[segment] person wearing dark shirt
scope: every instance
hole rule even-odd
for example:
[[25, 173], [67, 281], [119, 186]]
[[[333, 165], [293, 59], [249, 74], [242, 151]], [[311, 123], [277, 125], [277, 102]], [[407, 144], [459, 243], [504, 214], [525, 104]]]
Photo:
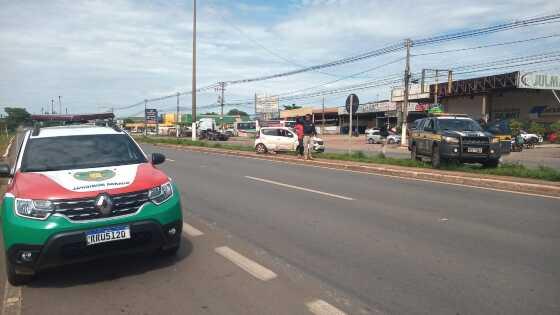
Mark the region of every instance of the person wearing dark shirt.
[[314, 159], [311, 155], [311, 149], [313, 145], [312, 140], [312, 136], [313, 138], [316, 134], [316, 129], [315, 125], [312, 120], [311, 114], [307, 114], [303, 122], [304, 139], [303, 140], [305, 152], [305, 158], [308, 160]]
[[298, 138], [298, 146], [296, 150], [297, 154], [298, 154], [298, 158], [303, 158], [304, 154], [304, 128], [302, 120], [299, 116], [296, 120], [296, 123], [294, 127], [295, 130]]

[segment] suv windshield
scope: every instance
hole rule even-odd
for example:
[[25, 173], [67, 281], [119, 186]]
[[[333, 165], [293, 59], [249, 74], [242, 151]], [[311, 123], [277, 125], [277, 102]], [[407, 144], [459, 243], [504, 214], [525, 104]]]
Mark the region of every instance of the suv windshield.
[[439, 130], [463, 131], [482, 131], [482, 129], [478, 123], [471, 119], [467, 119], [463, 118], [456, 119], [450, 118], [452, 119], [438, 119]]
[[41, 138], [29, 139], [22, 160], [21, 172], [28, 172], [49, 171], [88, 168], [144, 163], [148, 161], [135, 143], [126, 135], [112, 135], [85, 135]]

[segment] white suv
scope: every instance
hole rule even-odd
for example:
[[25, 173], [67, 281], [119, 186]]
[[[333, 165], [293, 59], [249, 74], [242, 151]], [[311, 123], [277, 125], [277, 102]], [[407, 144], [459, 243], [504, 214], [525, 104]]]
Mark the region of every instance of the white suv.
[[[295, 151], [298, 145], [298, 139], [294, 130], [287, 127], [262, 127], [257, 133], [254, 145], [257, 153], [265, 153], [269, 151]], [[322, 139], [315, 137], [312, 138], [313, 146], [313, 151], [318, 152], [324, 152], [324, 143]]]

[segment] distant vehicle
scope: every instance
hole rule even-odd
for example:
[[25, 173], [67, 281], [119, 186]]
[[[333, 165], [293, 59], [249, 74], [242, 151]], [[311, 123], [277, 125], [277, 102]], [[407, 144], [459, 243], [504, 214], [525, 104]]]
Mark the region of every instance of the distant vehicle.
[[366, 139], [367, 143], [371, 144], [382, 143], [386, 140], [385, 139], [381, 134], [381, 131], [378, 129], [369, 129], [367, 130], [366, 131]]
[[291, 128], [295, 128], [294, 127], [296, 123], [296, 121], [282, 121], [282, 126]]
[[394, 133], [390, 133], [389, 136], [387, 136], [386, 140], [388, 144], [397, 144], [401, 142], [401, 136]]
[[[254, 145], [257, 153], [266, 153], [270, 151], [274, 152], [281, 151], [295, 151], [298, 145], [297, 135], [293, 129], [285, 127], [262, 127], [257, 134]], [[312, 150], [315, 152], [324, 152], [325, 149], [323, 140], [314, 136], [312, 139], [313, 146]]]
[[459, 115], [448, 115], [450, 114], [424, 118], [419, 122], [416, 129], [412, 132], [409, 144], [409, 148], [412, 160], [417, 160], [424, 156], [431, 158], [432, 167], [438, 168], [442, 161], [446, 161], [453, 160], [462, 163], [479, 163], [489, 167], [497, 167], [501, 156], [500, 140], [490, 133], [483, 131], [480, 125], [471, 118]]
[[253, 133], [253, 134], [257, 132], [257, 131], [260, 127], [258, 121], [246, 121], [244, 122], [236, 122], [234, 126], [235, 130], [238, 135], [245, 133], [246, 134]]
[[527, 143], [531, 143], [533, 144], [542, 143], [544, 140], [542, 136], [533, 133], [529, 133], [526, 131], [521, 129], [520, 134], [523, 138], [526, 144]]

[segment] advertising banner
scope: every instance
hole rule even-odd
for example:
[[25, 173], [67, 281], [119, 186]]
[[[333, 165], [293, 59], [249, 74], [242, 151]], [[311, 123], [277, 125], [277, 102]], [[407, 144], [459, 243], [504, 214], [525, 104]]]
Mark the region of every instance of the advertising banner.
[[518, 84], [518, 88], [537, 89], [556, 90], [560, 90], [560, 74], [552, 74], [533, 72], [519, 72]]
[[146, 109], [145, 112], [145, 117], [146, 123], [151, 124], [156, 124], [158, 121], [158, 113], [157, 109]]

